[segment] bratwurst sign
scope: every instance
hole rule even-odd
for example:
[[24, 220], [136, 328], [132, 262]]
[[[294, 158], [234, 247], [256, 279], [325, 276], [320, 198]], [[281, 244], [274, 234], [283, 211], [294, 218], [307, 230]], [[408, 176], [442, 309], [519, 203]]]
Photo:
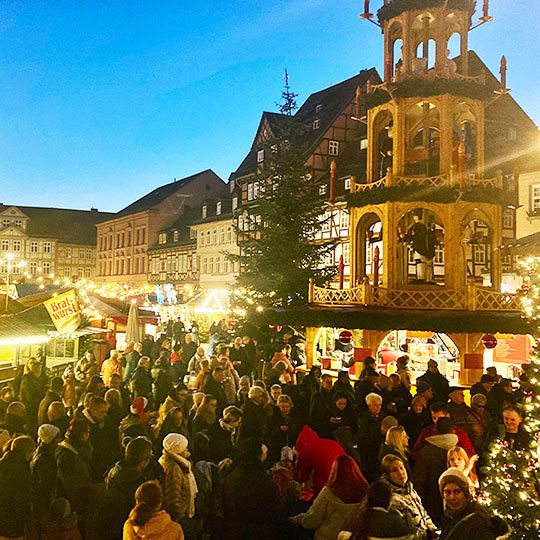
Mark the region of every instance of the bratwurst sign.
[[79, 328], [80, 324], [80, 315], [75, 290], [71, 290], [58, 296], [52, 298], [44, 302], [46, 308], [59, 333], [67, 334], [73, 332]]

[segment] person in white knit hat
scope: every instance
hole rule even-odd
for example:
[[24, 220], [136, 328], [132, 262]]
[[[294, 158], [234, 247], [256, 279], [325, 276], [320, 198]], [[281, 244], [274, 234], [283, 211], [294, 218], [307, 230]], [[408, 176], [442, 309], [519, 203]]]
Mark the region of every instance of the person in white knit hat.
[[42, 424], [38, 429], [38, 445], [30, 463], [35, 496], [34, 499], [34, 513], [40, 517], [46, 514], [53, 499], [56, 493], [57, 485], [57, 469], [55, 455], [56, 448], [61, 438], [61, 433], [59, 428], [50, 424]]
[[195, 526], [191, 522], [195, 512], [195, 500], [198, 490], [191, 464], [189, 460], [188, 441], [182, 434], [172, 433], [163, 438], [163, 452], [159, 461], [165, 472], [165, 477], [163, 485], [164, 496], [163, 507], [171, 516], [174, 520], [180, 522], [186, 533]]

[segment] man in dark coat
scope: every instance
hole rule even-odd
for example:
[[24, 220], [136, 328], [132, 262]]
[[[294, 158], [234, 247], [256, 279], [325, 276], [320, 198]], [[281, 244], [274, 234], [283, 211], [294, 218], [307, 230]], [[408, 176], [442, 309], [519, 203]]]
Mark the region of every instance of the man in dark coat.
[[416, 490], [421, 497], [425, 508], [436, 525], [440, 527], [444, 520], [442, 499], [438, 487], [438, 480], [441, 475], [447, 468], [447, 456], [448, 450], [456, 446], [458, 442], [458, 437], [453, 432], [454, 427], [450, 418], [443, 417], [438, 420], [436, 425], [438, 434], [427, 438], [426, 444], [420, 451], [416, 460], [413, 475], [413, 483]]
[[39, 405], [38, 412], [38, 424], [40, 425], [45, 423], [48, 421], [47, 414], [48, 408], [51, 403], [57, 401], [62, 401], [63, 394], [64, 390], [64, 383], [61, 377], [53, 377], [50, 382], [48, 391], [45, 396], [41, 401]]
[[445, 403], [448, 399], [449, 383], [447, 379], [439, 372], [437, 362], [431, 358], [428, 362], [428, 369], [423, 375], [417, 378], [417, 382], [422, 381], [427, 383], [433, 389], [435, 400]]
[[5, 429], [9, 432], [12, 438], [19, 435], [28, 435], [27, 426], [26, 406], [21, 402], [17, 401], [12, 401], [7, 408], [5, 421], [0, 426], [0, 428]]
[[222, 367], [218, 367], [213, 368], [211, 375], [207, 377], [203, 388], [203, 392], [208, 395], [208, 394], [214, 396], [217, 401], [217, 415], [221, 416], [224, 409], [228, 404], [223, 382], [225, 378], [225, 373]]
[[383, 441], [383, 436], [381, 432], [382, 412], [383, 399], [379, 394], [371, 393], [366, 396], [365, 400], [368, 410], [359, 416], [358, 429], [358, 450], [361, 458], [362, 466], [362, 471], [369, 483], [376, 479], [379, 469], [378, 457], [380, 447]]
[[137, 437], [129, 442], [125, 450], [125, 458], [115, 464], [108, 472], [105, 481], [106, 486], [105, 495], [101, 509], [98, 527], [100, 534], [100, 540], [115, 540], [122, 537], [123, 526], [128, 517], [131, 510], [135, 505], [135, 493], [138, 487], [147, 480], [152, 480], [147, 471], [151, 459], [152, 451], [152, 445], [148, 440], [142, 437]]
[[130, 384], [133, 394], [133, 398], [139, 397], [141, 396], [146, 398], [150, 404], [152, 403], [153, 393], [152, 395], [153, 383], [153, 378], [151, 372], [151, 366], [150, 359], [143, 355], [139, 360], [138, 365], [131, 375]]
[[234, 341], [233, 346], [229, 350], [229, 358], [235, 368], [240, 376], [248, 375], [248, 377], [251, 373], [248, 364], [248, 358], [247, 354], [246, 349], [243, 345], [242, 338], [238, 337]]
[[29, 465], [34, 449], [34, 443], [29, 437], [21, 436], [11, 442], [11, 449], [7, 451], [0, 461], [0, 538], [23, 538], [25, 534], [25, 526], [30, 523], [32, 516], [32, 495], [31, 474]]
[[224, 481], [225, 540], [277, 540], [291, 537], [287, 532], [286, 518], [277, 488], [265, 471], [263, 464], [265, 457], [265, 448], [259, 440], [251, 439], [242, 443], [239, 452], [238, 464]]
[[470, 392], [471, 397], [478, 393], [484, 394], [487, 398], [491, 390], [496, 382], [496, 378], [486, 373], [482, 375], [480, 381], [472, 385]]
[[132, 374], [138, 366], [142, 353], [143, 347], [142, 343], [135, 343], [132, 351], [127, 354], [126, 359], [126, 365], [124, 375], [124, 381], [129, 382]]
[[28, 361], [26, 367], [27, 371], [23, 376], [21, 382], [19, 398], [26, 406], [27, 422], [29, 433], [34, 435], [37, 429], [39, 404], [45, 395], [47, 384], [47, 379], [46, 375], [42, 370], [41, 362], [32, 356]]
[[473, 413], [472, 409], [465, 403], [465, 398], [463, 389], [459, 387], [450, 387], [449, 392], [449, 397], [450, 401], [447, 406], [451, 418], [454, 425], [465, 431], [471, 439], [472, 433], [472, 428], [471, 424]]
[[332, 377], [328, 374], [323, 374], [321, 377], [321, 389], [312, 396], [311, 408], [309, 418], [309, 424], [317, 433], [321, 438], [330, 438], [331, 434], [328, 428], [328, 424], [327, 419], [333, 408], [335, 391], [333, 390]]
[[251, 376], [255, 370], [255, 366], [257, 354], [257, 348], [251, 337], [245, 334], [242, 338], [242, 342], [246, 353], [247, 361], [246, 365], [245, 374]]
[[105, 422], [109, 406], [103, 398], [94, 396], [90, 401], [89, 407], [83, 411], [83, 415], [90, 425], [90, 441], [93, 449], [92, 456], [93, 478], [96, 483], [103, 482], [104, 476], [109, 467], [116, 461], [119, 452], [118, 433], [112, 433]]
[[238, 435], [238, 442], [252, 438], [256, 438], [262, 441], [266, 428], [267, 420], [267, 416], [264, 409], [265, 392], [262, 388], [255, 386], [249, 390], [248, 398], [242, 407], [243, 416]]

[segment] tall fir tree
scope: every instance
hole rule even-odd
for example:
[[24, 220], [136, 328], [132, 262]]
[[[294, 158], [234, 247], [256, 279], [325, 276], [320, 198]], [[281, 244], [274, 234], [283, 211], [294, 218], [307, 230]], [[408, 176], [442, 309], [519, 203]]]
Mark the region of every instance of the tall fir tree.
[[538, 434], [540, 427], [540, 343], [538, 339], [540, 335], [540, 264], [540, 258], [532, 258], [522, 262], [523, 274], [522, 298], [525, 315], [536, 326], [535, 340], [536, 344], [531, 355], [531, 362], [527, 369], [528, 389], [524, 404], [523, 427], [530, 436], [530, 446], [523, 450], [512, 450], [502, 437], [494, 441], [490, 448], [486, 459], [487, 463], [484, 472], [486, 476], [483, 484], [481, 501], [507, 522], [511, 529], [506, 538], [510, 540], [537, 540], [540, 536], [540, 459], [538, 443]]
[[235, 298], [237, 304], [269, 306], [282, 306], [305, 303], [307, 299], [309, 278], [321, 283], [331, 278], [336, 272], [335, 267], [323, 267], [324, 257], [334, 248], [335, 242], [320, 239], [325, 219], [326, 202], [319, 196], [319, 185], [315, 182], [312, 172], [305, 164], [307, 148], [303, 142], [304, 126], [298, 124], [292, 117], [285, 122], [280, 137], [269, 140], [261, 148], [264, 152], [264, 160], [259, 165], [257, 173], [250, 181], [254, 183], [255, 201], [241, 212], [238, 218], [237, 232], [240, 255], [227, 254], [229, 258], [240, 264], [240, 272], [236, 283], [238, 293]]
[[284, 77], [285, 81], [284, 88], [281, 93], [281, 101], [275, 103], [281, 113], [286, 115], [291, 116], [297, 108], [296, 96], [298, 98], [298, 94], [293, 92], [290, 87], [289, 82], [289, 74], [286, 68], [284, 72]]

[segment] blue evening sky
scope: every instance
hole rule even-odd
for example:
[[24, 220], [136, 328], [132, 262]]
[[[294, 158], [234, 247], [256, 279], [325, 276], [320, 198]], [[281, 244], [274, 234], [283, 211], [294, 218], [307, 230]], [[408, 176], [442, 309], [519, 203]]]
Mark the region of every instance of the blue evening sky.
[[[382, 43], [379, 28], [357, 18], [364, 6], [361, 0], [149, 0], [0, 0], [0, 203], [68, 207], [116, 211], [159, 185], [210, 167], [226, 181], [248, 151], [262, 110], [274, 110], [283, 84], [283, 68], [288, 67], [293, 90], [299, 93], [299, 103], [311, 93], [350, 77], [362, 69], [376, 66], [381, 73]], [[502, 53], [508, 58], [508, 82], [515, 98], [536, 123], [540, 123], [540, 2], [536, 0], [492, 0], [490, 10], [496, 20], [472, 32], [469, 44], [496, 74]], [[380, 7], [382, 0], [372, 1], [372, 10]]]

